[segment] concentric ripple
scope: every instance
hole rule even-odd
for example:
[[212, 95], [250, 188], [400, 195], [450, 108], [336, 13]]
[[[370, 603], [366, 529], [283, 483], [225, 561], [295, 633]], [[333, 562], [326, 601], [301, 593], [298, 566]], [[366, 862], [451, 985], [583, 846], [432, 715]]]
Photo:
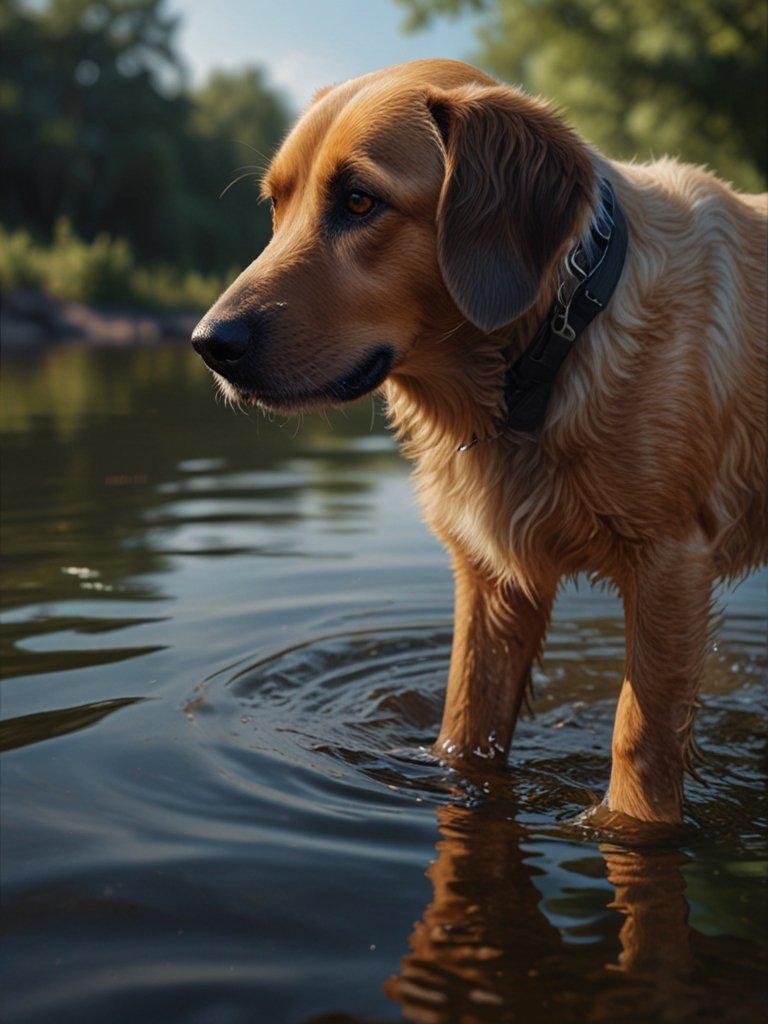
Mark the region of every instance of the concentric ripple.
[[439, 803], [458, 785], [466, 788], [466, 783], [429, 753], [440, 722], [451, 639], [449, 631], [396, 628], [374, 633], [344, 633], [322, 636], [303, 644], [278, 651], [255, 662], [215, 675], [198, 686], [185, 710], [200, 720], [222, 759], [250, 777], [255, 756], [290, 766], [345, 786], [416, 790], [418, 801], [432, 797]]
[[[440, 803], [447, 798], [471, 803], [486, 796], [509, 800], [523, 817], [572, 821], [580, 812], [599, 801], [609, 778], [612, 726], [621, 668], [613, 637], [591, 636], [588, 658], [579, 666], [576, 635], [566, 638], [560, 632], [534, 679], [534, 695], [518, 724], [508, 764], [445, 766], [429, 752], [439, 729], [452, 636], [448, 627], [390, 626], [377, 631], [330, 633], [217, 673], [198, 684], [184, 710], [202, 726], [216, 755], [242, 783], [258, 774], [270, 776], [276, 764], [313, 777], [326, 799], [338, 785], [337, 800], [355, 800], [349, 788], [407, 790], [418, 800]], [[764, 739], [752, 680], [765, 669], [762, 659], [736, 645], [724, 644], [710, 658], [709, 682], [697, 728], [698, 742], [705, 761], [699, 767], [706, 783], [688, 781], [692, 817], [720, 820], [740, 792], [739, 775], [726, 764], [728, 746], [736, 744], [752, 785], [760, 770], [754, 760]]]

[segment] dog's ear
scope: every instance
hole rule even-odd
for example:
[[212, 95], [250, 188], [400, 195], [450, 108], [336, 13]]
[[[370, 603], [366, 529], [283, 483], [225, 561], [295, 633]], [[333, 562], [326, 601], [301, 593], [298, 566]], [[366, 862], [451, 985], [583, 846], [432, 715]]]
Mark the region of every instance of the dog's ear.
[[587, 218], [593, 201], [595, 175], [587, 148], [567, 125], [543, 103], [503, 86], [474, 86], [428, 95], [428, 107], [445, 147], [445, 176], [437, 212], [437, 256], [446, 286], [463, 316], [488, 333], [520, 317], [535, 301], [543, 276], [568, 240]]

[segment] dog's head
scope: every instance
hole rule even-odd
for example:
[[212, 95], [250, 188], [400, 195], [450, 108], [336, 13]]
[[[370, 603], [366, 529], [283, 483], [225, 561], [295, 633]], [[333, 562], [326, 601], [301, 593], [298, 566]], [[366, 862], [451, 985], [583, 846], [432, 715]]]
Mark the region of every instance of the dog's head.
[[367, 75], [319, 93], [272, 161], [262, 191], [274, 208], [274, 233], [270, 244], [221, 296], [195, 329], [192, 343], [232, 398], [287, 412], [350, 401], [378, 387], [391, 372], [406, 372], [412, 351], [426, 339], [442, 337], [467, 321], [486, 334], [519, 318], [535, 302], [548, 271], [591, 213], [595, 180], [590, 157], [582, 143], [544, 104], [498, 84], [474, 68], [452, 61], [419, 61]]

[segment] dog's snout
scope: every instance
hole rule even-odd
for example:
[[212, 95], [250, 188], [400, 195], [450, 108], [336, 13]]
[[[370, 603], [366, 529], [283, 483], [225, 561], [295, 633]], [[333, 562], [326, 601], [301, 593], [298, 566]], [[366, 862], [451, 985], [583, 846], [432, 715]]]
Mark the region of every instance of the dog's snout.
[[245, 354], [253, 338], [253, 325], [247, 320], [240, 318], [218, 319], [209, 315], [203, 318], [194, 330], [192, 336], [192, 346], [212, 369], [219, 369], [236, 362]]

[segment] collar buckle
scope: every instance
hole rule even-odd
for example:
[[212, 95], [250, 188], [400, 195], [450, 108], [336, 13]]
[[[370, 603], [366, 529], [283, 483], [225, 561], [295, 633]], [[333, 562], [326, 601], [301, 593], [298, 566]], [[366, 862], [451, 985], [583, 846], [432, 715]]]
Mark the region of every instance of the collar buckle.
[[556, 312], [551, 321], [550, 326], [551, 330], [554, 334], [570, 343], [575, 342], [576, 334], [574, 329], [568, 321], [570, 306], [568, 306], [563, 309]]
[[562, 277], [552, 309], [531, 342], [509, 369], [505, 386], [507, 405], [506, 428], [524, 432], [532, 432], [544, 422], [549, 396], [559, 370], [577, 338], [606, 306], [620, 278], [625, 259], [628, 236], [627, 226], [608, 180], [600, 179], [599, 186], [601, 201], [592, 224], [592, 245], [579, 243], [564, 257]]

